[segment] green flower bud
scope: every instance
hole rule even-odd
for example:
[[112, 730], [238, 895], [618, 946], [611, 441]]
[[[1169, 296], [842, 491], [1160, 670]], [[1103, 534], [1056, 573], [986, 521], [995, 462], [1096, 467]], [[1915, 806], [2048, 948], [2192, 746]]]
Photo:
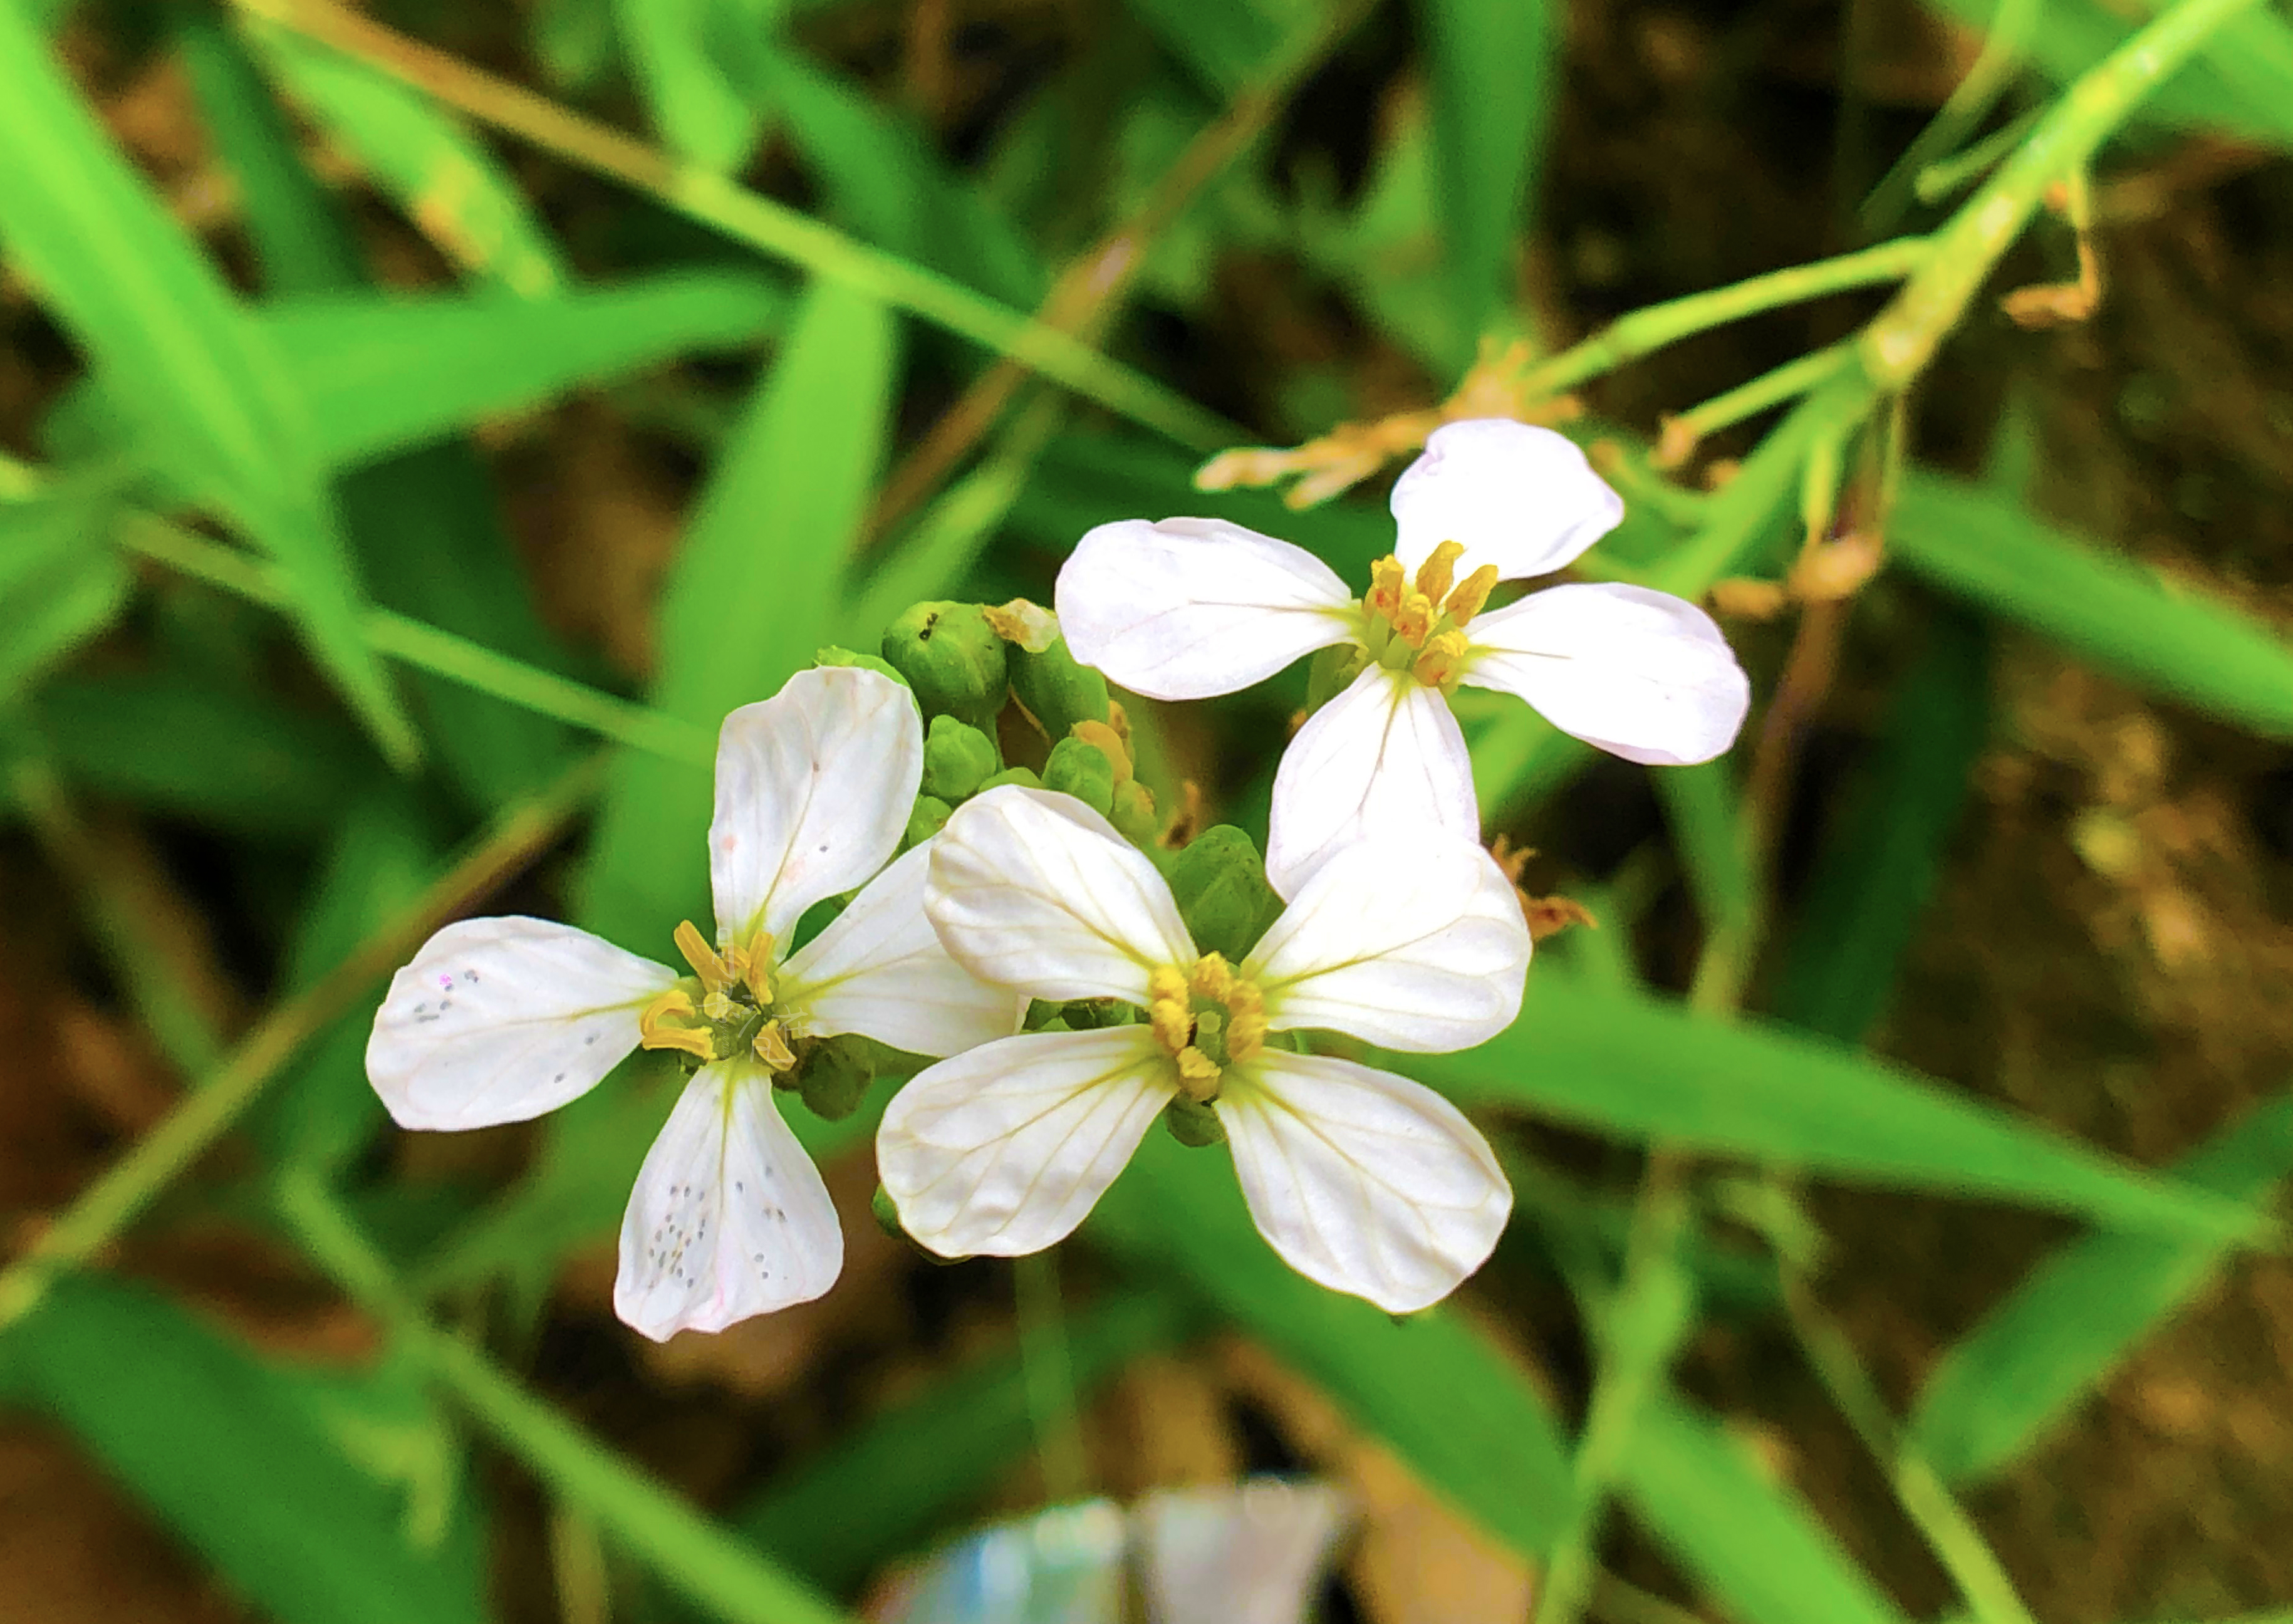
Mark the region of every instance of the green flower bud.
[[1045, 788], [1074, 796], [1103, 816], [1111, 812], [1115, 778], [1114, 766], [1102, 749], [1083, 740], [1071, 737], [1060, 739], [1053, 747], [1041, 776]]
[[1170, 1101], [1163, 1112], [1164, 1124], [1173, 1137], [1189, 1148], [1203, 1148], [1226, 1141], [1226, 1132], [1212, 1105], [1194, 1100], [1181, 1094]]
[[1009, 682], [1013, 692], [1053, 740], [1066, 737], [1075, 723], [1084, 721], [1105, 723], [1109, 719], [1109, 691], [1100, 673], [1074, 661], [1063, 637], [1055, 640], [1041, 653], [1031, 653], [1015, 642], [1007, 649]]
[[1105, 1028], [1127, 1024], [1130, 1012], [1128, 1008], [1110, 999], [1097, 998], [1071, 1000], [1063, 1006], [1062, 1018], [1070, 1030], [1082, 1031]]
[[1170, 869], [1171, 883], [1182, 916], [1200, 951], [1219, 953], [1238, 965], [1284, 905], [1266, 880], [1261, 857], [1248, 834], [1234, 825], [1221, 824], [1206, 830], [1179, 852]]
[[991, 775], [980, 784], [976, 793], [983, 793], [990, 790], [1008, 784], [1014, 784], [1031, 789], [1040, 789], [1044, 787], [1041, 779], [1033, 770], [1021, 767], [1013, 767]]
[[902, 850], [911, 849], [933, 837], [944, 828], [953, 810], [947, 802], [934, 796], [920, 794], [915, 800], [903, 839]]
[[860, 653], [836, 646], [827, 646], [815, 652], [814, 665], [821, 668], [837, 667], [866, 669], [906, 685], [906, 679], [887, 662], [878, 656]]
[[883, 658], [908, 681], [928, 717], [948, 713], [991, 735], [1008, 692], [1005, 644], [991, 629], [979, 605], [933, 601], [912, 605], [887, 629], [880, 646]]
[[804, 1060], [798, 1087], [806, 1107], [824, 1121], [840, 1121], [858, 1108], [873, 1077], [872, 1067], [866, 1056], [836, 1038], [829, 1038], [812, 1050]]
[[1001, 767], [999, 754], [990, 735], [945, 713], [932, 718], [926, 740], [921, 786], [924, 792], [952, 804], [970, 797]]
[[1118, 831], [1133, 844], [1151, 853], [1155, 851], [1161, 826], [1154, 795], [1134, 777], [1114, 786], [1109, 818]]

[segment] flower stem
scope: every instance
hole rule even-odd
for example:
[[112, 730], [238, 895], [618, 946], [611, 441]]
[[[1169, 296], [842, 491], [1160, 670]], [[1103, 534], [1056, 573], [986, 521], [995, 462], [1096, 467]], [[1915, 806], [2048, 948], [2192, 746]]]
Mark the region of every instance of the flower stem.
[[[705, 731], [683, 720], [612, 695], [505, 655], [470, 639], [387, 610], [368, 610], [361, 627], [369, 646], [393, 659], [620, 743], [677, 760], [705, 765], [713, 759], [714, 743]], [[177, 572], [267, 607], [283, 607], [287, 595], [276, 566], [206, 539], [146, 511], [130, 511], [117, 523], [114, 534], [119, 545]]]
[[900, 308], [1022, 364], [1130, 419], [1203, 451], [1235, 442], [1239, 431], [1166, 386], [1109, 359], [1074, 337], [991, 300], [953, 280], [852, 239], [801, 212], [745, 189], [717, 171], [666, 157], [640, 141], [377, 23], [331, 0], [235, 0], [247, 16], [288, 30], [341, 53], [485, 124], [515, 134], [581, 166], [621, 181], [727, 237]]
[[1808, 393], [1854, 361], [1853, 343], [1847, 341], [1807, 353], [1665, 420], [1659, 459], [1662, 466], [1678, 466], [1703, 438]]
[[477, 1349], [432, 1324], [401, 1291], [389, 1267], [314, 1174], [296, 1169], [281, 1177], [278, 1206], [311, 1256], [361, 1305], [386, 1323], [394, 1339], [483, 1430], [519, 1459], [567, 1506], [576, 1507], [689, 1598], [740, 1624], [851, 1624], [847, 1615], [566, 1419], [555, 1408], [522, 1386]]
[[0, 1272], [0, 1332], [20, 1320], [38, 1304], [57, 1276], [81, 1265], [126, 1230], [158, 1195], [223, 1135], [306, 1042], [372, 984], [405, 959], [425, 938], [523, 865], [555, 839], [571, 816], [603, 782], [604, 758], [591, 756], [541, 793], [506, 810], [478, 844], [331, 971], [260, 1021], [191, 1094], [81, 1193], [26, 1252]]
[[1089, 1475], [1077, 1412], [1055, 1248], [1014, 1259], [1014, 1289], [1021, 1362], [1028, 1409], [1041, 1462], [1047, 1503], [1056, 1505], [1079, 1499], [1088, 1492]]

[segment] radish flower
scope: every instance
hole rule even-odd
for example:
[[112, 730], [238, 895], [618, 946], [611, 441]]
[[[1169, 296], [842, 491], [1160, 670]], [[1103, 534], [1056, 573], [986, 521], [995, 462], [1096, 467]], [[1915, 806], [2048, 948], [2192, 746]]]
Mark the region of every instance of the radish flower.
[[1446, 702], [1461, 683], [1517, 694], [1563, 731], [1633, 761], [1681, 766], [1713, 759], [1730, 745], [1748, 708], [1748, 684], [1714, 622], [1688, 601], [1630, 584], [1568, 584], [1483, 613], [1497, 582], [1545, 574], [1573, 561], [1622, 519], [1623, 504], [1563, 435], [1506, 419], [1471, 419], [1438, 428], [1391, 492], [1396, 551], [1374, 564], [1369, 590], [1358, 599], [1328, 566], [1299, 547], [1221, 521], [1195, 518], [1113, 522], [1086, 534], [1057, 577], [1055, 609], [1071, 651], [1118, 685], [1154, 699], [1194, 699], [1236, 691], [1319, 649], [1349, 643], [1360, 651], [1360, 673], [1301, 728], [1277, 768], [1266, 868], [1276, 890], [1290, 898], [1321, 857], [1366, 827], [1438, 825], [1472, 840], [1480, 829], [1465, 743]]
[[1114, 999], [1144, 1011], [1138, 1024], [1007, 1036], [926, 1068], [893, 1098], [877, 1139], [879, 1175], [911, 1236], [941, 1256], [1032, 1254], [1069, 1235], [1122, 1169], [1159, 1113], [1181, 1100], [1215, 1114], [1257, 1227], [1282, 1257], [1306, 1277], [1401, 1313], [1444, 1297], [1487, 1258], [1510, 1212], [1511, 1192], [1484, 1140], [1453, 1106], [1420, 1084], [1364, 1064], [1295, 1052], [1268, 1040], [1287, 1028], [1327, 1028], [1393, 1049], [1432, 1053], [1477, 1044], [1507, 1027], [1519, 1011], [1531, 944], [1513, 889], [1484, 850], [1430, 829], [1408, 840], [1353, 842], [1324, 862], [1239, 966], [1196, 950], [1163, 876], [1102, 817], [1073, 798], [1009, 785], [960, 807], [934, 845], [925, 906], [950, 954], [977, 975], [1045, 1000]]
[[[642, 1165], [622, 1224], [614, 1308], [625, 1322], [658, 1341], [683, 1328], [710, 1330], [822, 1295], [841, 1271], [841, 1230], [822, 1178], [777, 1111], [774, 1082], [797, 1068], [814, 1041], [848, 1032], [935, 1057], [1013, 1031], [1017, 1010], [1011, 994], [977, 982], [942, 950], [921, 907], [929, 850], [920, 846], [891, 864], [920, 779], [923, 738], [917, 704], [906, 688], [871, 670], [846, 668], [800, 672], [774, 698], [732, 711], [720, 731], [709, 850], [717, 930], [714, 946], [688, 921], [674, 935], [689, 978], [567, 925], [526, 917], [466, 919], [439, 930], [394, 977], [367, 1049], [369, 1078], [398, 1124], [412, 1129], [463, 1129], [529, 1119], [582, 1096], [636, 1047], [678, 1051], [695, 1069]], [[800, 951], [786, 951], [798, 920], [812, 905], [873, 877], [848, 907]]]

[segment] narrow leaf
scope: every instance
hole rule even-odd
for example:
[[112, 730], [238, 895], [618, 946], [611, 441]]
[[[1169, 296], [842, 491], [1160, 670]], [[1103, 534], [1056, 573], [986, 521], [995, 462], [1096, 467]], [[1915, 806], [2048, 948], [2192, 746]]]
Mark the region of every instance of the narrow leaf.
[[[1909, 1440], [1948, 1482], [1976, 1482], [1992, 1476], [2043, 1440], [2050, 1429], [2097, 1389], [2147, 1336], [2200, 1295], [2224, 1262], [2224, 1243], [2102, 1233], [2071, 1243], [2041, 1263], [2021, 1286], [1947, 1352], [1919, 1396], [1909, 1425]], [[2293, 1172], [2293, 1096], [2279, 1096], [2235, 1123], [2176, 1167], [2186, 1183], [2240, 1202], [2261, 1202]]]
[[55, 664], [116, 620], [126, 600], [130, 580], [126, 562], [103, 540], [110, 508], [109, 498], [90, 493], [61, 491], [19, 502], [0, 503], [0, 708], [11, 704]]

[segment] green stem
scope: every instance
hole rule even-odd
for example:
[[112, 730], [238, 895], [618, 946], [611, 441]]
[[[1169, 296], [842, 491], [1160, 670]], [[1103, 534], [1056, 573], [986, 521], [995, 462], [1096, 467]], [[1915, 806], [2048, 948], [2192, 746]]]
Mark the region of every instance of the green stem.
[[592, 756], [539, 795], [506, 811], [476, 846], [319, 981], [272, 1010], [182, 1102], [88, 1187], [24, 1253], [0, 1273], [0, 1332], [15, 1324], [38, 1304], [57, 1276], [80, 1266], [127, 1229], [163, 1190], [215, 1143], [307, 1041], [374, 982], [403, 962], [429, 934], [529, 861], [556, 837], [567, 819], [603, 781], [604, 759]]
[[1844, 341], [1799, 357], [1669, 419], [1665, 426], [1665, 462], [1676, 462], [1705, 437], [1806, 394], [1854, 361], [1853, 342]]
[[1065, 1322], [1055, 1250], [1047, 1250], [1014, 1260], [1015, 1302], [1022, 1370], [1028, 1409], [1041, 1460], [1047, 1504], [1058, 1505], [1080, 1499], [1088, 1492], [1089, 1474], [1075, 1405], [1075, 1390]]
[[1820, 1311], [1804, 1284], [1787, 1264], [1786, 1298], [1793, 1328], [1811, 1368], [1869, 1453], [1887, 1473], [1898, 1502], [1960, 1591], [1973, 1624], [2036, 1624], [1997, 1559], [1931, 1465], [1906, 1442], [1844, 1333]]
[[477, 1424], [566, 1503], [580, 1507], [596, 1524], [689, 1598], [740, 1624], [851, 1624], [847, 1615], [573, 1425], [547, 1402], [523, 1388], [482, 1352], [432, 1324], [401, 1292], [388, 1265], [314, 1176], [296, 1170], [282, 1176], [278, 1193], [279, 1207], [311, 1255], [361, 1305], [385, 1321], [396, 1340]]
[[1732, 285], [1641, 309], [1621, 318], [1587, 339], [1530, 369], [1523, 383], [1524, 391], [1531, 400], [1561, 393], [1683, 337], [1755, 314], [1854, 288], [1901, 280], [1927, 261], [1931, 240], [1908, 237], [1837, 257], [1768, 273]]
[[331, 0], [236, 0], [242, 12], [326, 45], [486, 124], [523, 138], [568, 160], [621, 181], [733, 240], [884, 301], [1019, 362], [1119, 414], [1200, 451], [1241, 440], [1240, 431], [1150, 378], [1114, 362], [1074, 337], [979, 295], [957, 281], [847, 237], [806, 215], [745, 189], [722, 174], [664, 156], [641, 142], [358, 15]]
[[[365, 613], [361, 629], [369, 646], [391, 658], [621, 744], [673, 759], [704, 765], [714, 759], [714, 742], [703, 728], [550, 673], [424, 622], [378, 607]], [[130, 511], [115, 524], [115, 539], [124, 547], [177, 572], [267, 607], [281, 607], [288, 595], [276, 566], [211, 541], [147, 512]]]

